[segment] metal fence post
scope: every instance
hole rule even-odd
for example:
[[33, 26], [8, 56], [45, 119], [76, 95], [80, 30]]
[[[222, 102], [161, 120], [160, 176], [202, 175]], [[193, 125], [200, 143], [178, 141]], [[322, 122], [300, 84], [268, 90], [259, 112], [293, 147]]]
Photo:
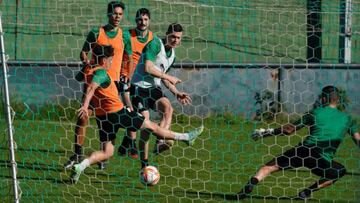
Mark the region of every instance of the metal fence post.
[[6, 59], [4, 43], [4, 35], [2, 25], [2, 14], [0, 11], [0, 43], [1, 63], [3, 71], [3, 72], [5, 95], [4, 93], [5, 99], [5, 109], [6, 117], [8, 128], [8, 135], [10, 150], [10, 161], [12, 170], [13, 182], [14, 198], [14, 202], [18, 203], [19, 201], [18, 183], [17, 178], [17, 166], [15, 158], [15, 151], [13, 135], [13, 128], [11, 116], [11, 110], [9, 94], [8, 81], [7, 67], [6, 63]]

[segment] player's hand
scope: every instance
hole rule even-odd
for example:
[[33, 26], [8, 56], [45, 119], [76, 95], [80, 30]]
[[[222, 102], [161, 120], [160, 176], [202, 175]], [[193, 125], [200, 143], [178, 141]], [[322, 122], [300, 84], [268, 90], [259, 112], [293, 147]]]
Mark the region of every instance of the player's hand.
[[174, 76], [168, 75], [169, 76], [165, 79], [168, 80], [171, 84], [175, 85], [182, 82], [180, 79]]
[[188, 94], [184, 92], [179, 92], [181, 93], [177, 93], [176, 96], [177, 100], [183, 105], [186, 105], [191, 104], [192, 101], [189, 95], [190, 94]]
[[274, 133], [274, 129], [270, 128], [266, 129], [261, 128], [259, 129], [255, 129], [251, 135], [251, 136], [253, 140], [257, 140], [264, 137], [266, 135], [270, 135]]
[[83, 105], [81, 108], [77, 110], [78, 118], [83, 119], [87, 119], [89, 116], [88, 108], [85, 108]]

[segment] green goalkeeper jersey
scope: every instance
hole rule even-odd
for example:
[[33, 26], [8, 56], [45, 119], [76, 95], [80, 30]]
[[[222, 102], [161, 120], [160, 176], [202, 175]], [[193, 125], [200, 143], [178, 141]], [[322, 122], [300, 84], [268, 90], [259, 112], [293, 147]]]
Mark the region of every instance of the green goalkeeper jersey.
[[296, 126], [306, 125], [310, 127], [310, 135], [305, 138], [303, 145], [310, 147], [316, 147], [320, 149], [320, 155], [327, 160], [330, 161], [333, 159], [337, 149], [347, 133], [351, 135], [356, 132], [358, 132], [358, 127], [355, 120], [351, 118], [349, 114], [339, 111], [338, 109], [327, 106], [327, 107], [318, 108], [307, 114], [303, 116], [301, 120], [294, 122]]

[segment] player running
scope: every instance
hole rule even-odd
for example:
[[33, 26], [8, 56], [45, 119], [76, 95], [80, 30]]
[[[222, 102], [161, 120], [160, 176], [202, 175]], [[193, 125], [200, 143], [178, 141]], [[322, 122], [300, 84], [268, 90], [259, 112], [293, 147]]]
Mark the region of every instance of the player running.
[[116, 134], [120, 128], [128, 128], [134, 131], [146, 129], [150, 131], [156, 136], [163, 138], [175, 140], [182, 140], [189, 144], [193, 142], [203, 131], [203, 127], [198, 128], [188, 133], [178, 133], [162, 128], [155, 123], [144, 117], [138, 113], [125, 108], [118, 96], [118, 91], [116, 86], [109, 74], [107, 70], [111, 68], [112, 58], [114, 55], [114, 49], [110, 46], [104, 46], [101, 45], [93, 47], [92, 50], [96, 66], [90, 67], [85, 70], [85, 80], [87, 87], [85, 97], [81, 107], [78, 111], [78, 118], [88, 118], [89, 114], [89, 105], [92, 104], [94, 110], [99, 131], [100, 142], [104, 146], [103, 150], [94, 152], [80, 163], [74, 165], [74, 172], [71, 177], [74, 184], [78, 181], [81, 174], [88, 166], [109, 159], [114, 154], [114, 145], [116, 137]]
[[336, 108], [341, 104], [342, 99], [338, 89], [333, 86], [327, 86], [322, 89], [321, 98], [322, 106], [313, 110], [294, 123], [285, 125], [279, 128], [273, 129], [265, 129], [255, 130], [252, 136], [255, 139], [284, 134], [289, 135], [305, 126], [309, 126], [309, 136], [306, 137], [305, 140], [267, 163], [259, 169], [257, 173], [253, 176], [237, 196], [240, 199], [250, 196], [255, 186], [266, 177], [272, 173], [281, 170], [291, 169], [301, 167], [305, 167], [311, 170], [312, 173], [320, 177], [318, 181], [298, 194], [299, 198], [305, 199], [310, 197], [313, 192], [331, 185], [345, 175], [346, 169], [343, 165], [333, 160], [337, 149], [343, 140], [346, 133], [350, 134], [358, 146], [360, 146], [360, 136], [357, 125], [355, 120], [351, 119], [350, 115], [340, 111]]

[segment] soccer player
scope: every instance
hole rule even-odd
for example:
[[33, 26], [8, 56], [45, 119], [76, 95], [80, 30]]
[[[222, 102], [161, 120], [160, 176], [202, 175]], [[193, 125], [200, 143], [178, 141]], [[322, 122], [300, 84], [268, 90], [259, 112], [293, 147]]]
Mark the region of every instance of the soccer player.
[[99, 131], [100, 141], [104, 146], [103, 150], [92, 152], [90, 156], [85, 159], [80, 163], [74, 165], [74, 172], [72, 175], [72, 180], [75, 184], [78, 181], [81, 174], [88, 166], [108, 159], [114, 154], [114, 145], [116, 137], [116, 134], [120, 128], [128, 128], [134, 131], [141, 129], [146, 129], [152, 132], [155, 136], [159, 136], [163, 138], [175, 140], [181, 140], [191, 144], [203, 131], [203, 127], [198, 128], [188, 133], [178, 133], [160, 127], [155, 123], [144, 117], [140, 114], [125, 108], [118, 95], [118, 91], [116, 86], [107, 70], [111, 68], [112, 58], [114, 55], [114, 48], [111, 46], [105, 46], [100, 45], [93, 47], [92, 51], [95, 59], [95, 66], [85, 70], [85, 81], [87, 85], [86, 93], [81, 108], [77, 110], [79, 118], [87, 118], [89, 115], [89, 105], [92, 104], [94, 110]]
[[[129, 30], [132, 48], [132, 56], [134, 67], [138, 64], [143, 48], [154, 38], [154, 34], [149, 30], [150, 18], [150, 11], [145, 8], [140, 8], [136, 13], [135, 18], [136, 26], [137, 27]], [[125, 63], [121, 70], [120, 82], [121, 86], [120, 90], [121, 91], [122, 98], [126, 106], [133, 110], [130, 98], [130, 81], [133, 74], [135, 70], [127, 63]], [[122, 144], [118, 149], [119, 155], [123, 156], [127, 154], [132, 158], [138, 158], [138, 154], [136, 144], [136, 132], [131, 131], [127, 130], [126, 134], [123, 138]], [[128, 57], [127, 55], [124, 55], [124, 61], [126, 62]]]
[[[95, 44], [110, 45], [114, 46], [114, 55], [112, 63], [111, 68], [107, 70], [110, 77], [118, 84], [120, 77], [120, 72], [123, 56], [124, 53], [130, 56], [132, 55], [130, 36], [127, 32], [123, 32], [119, 25], [120, 21], [122, 20], [125, 7], [124, 3], [117, 1], [113, 1], [108, 4], [107, 13], [108, 19], [108, 23], [104, 26], [92, 29], [89, 33], [83, 46], [82, 50], [80, 54], [80, 58], [83, 63], [83, 68], [76, 77], [77, 80], [82, 81], [84, 77], [84, 70], [88, 67], [94, 65], [93, 59], [89, 60], [88, 55], [91, 50]], [[89, 117], [78, 118], [75, 130], [75, 134], [74, 153], [64, 165], [64, 168], [67, 169], [71, 168], [74, 164], [79, 162], [82, 157], [82, 147], [85, 139], [86, 133], [86, 127], [89, 121]], [[132, 57], [129, 57], [129, 63], [131, 67], [132, 61]], [[89, 115], [93, 114], [92, 113], [91, 106], [89, 108]], [[100, 168], [103, 169], [105, 165], [100, 163]], [[84, 86], [84, 92], [86, 87], [86, 83]]]
[[306, 137], [305, 140], [267, 163], [259, 169], [257, 173], [253, 176], [237, 196], [238, 200], [249, 196], [253, 190], [254, 186], [270, 174], [277, 171], [301, 167], [305, 167], [311, 170], [312, 173], [320, 177], [314, 184], [303, 190], [298, 194], [299, 198], [304, 199], [311, 197], [312, 192], [331, 185], [345, 175], [346, 169], [343, 165], [333, 160], [337, 149], [344, 138], [346, 132], [350, 134], [358, 146], [360, 142], [360, 136], [357, 125], [355, 120], [351, 119], [350, 115], [340, 111], [336, 108], [341, 105], [342, 98], [338, 89], [334, 86], [327, 86], [322, 89], [321, 98], [322, 106], [313, 110], [309, 113], [305, 114], [301, 119], [291, 124], [288, 124], [276, 129], [263, 129], [255, 130], [252, 136], [255, 139], [284, 134], [289, 135], [305, 126], [309, 126], [309, 136]]
[[[183, 29], [181, 25], [177, 23], [169, 24], [166, 34], [166, 38], [162, 41], [160, 38], [156, 37], [146, 45], [141, 56], [140, 61], [137, 66], [131, 82], [130, 94], [132, 95], [132, 103], [135, 109], [141, 113], [146, 118], [150, 117], [149, 108], [162, 113], [162, 118], [160, 122], [160, 126], [169, 129], [171, 124], [173, 109], [169, 100], [164, 94], [161, 88], [161, 82], [172, 92], [181, 104], [186, 105], [191, 103], [191, 98], [187, 93], [179, 91], [174, 84], [181, 82], [181, 80], [166, 73], [175, 61], [175, 48], [180, 44], [182, 36]], [[144, 167], [147, 163], [148, 157], [148, 147], [149, 133], [146, 131], [141, 131], [141, 138], [139, 146], [142, 150], [140, 156]], [[154, 149], [155, 153], [159, 153], [169, 148], [174, 143], [171, 141], [165, 141], [162, 139], [158, 139]]]

